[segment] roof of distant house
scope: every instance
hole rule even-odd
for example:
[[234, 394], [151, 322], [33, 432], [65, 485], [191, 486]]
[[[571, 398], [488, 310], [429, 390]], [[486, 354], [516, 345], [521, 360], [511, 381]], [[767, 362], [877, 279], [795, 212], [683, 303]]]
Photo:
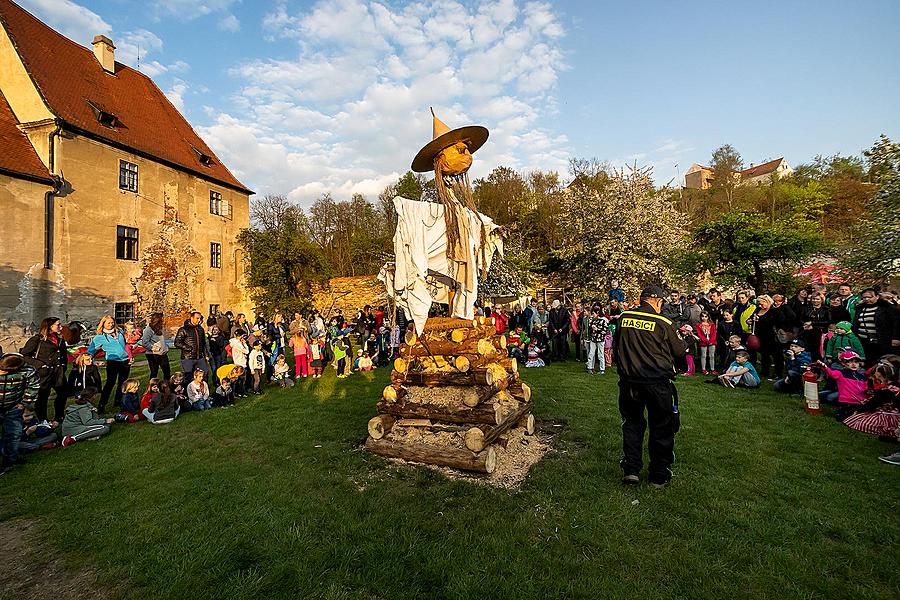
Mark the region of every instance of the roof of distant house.
[[739, 173], [742, 179], [748, 179], [768, 174], [776, 171], [778, 167], [784, 159], [783, 157], [748, 168], [743, 170]]
[[150, 78], [136, 70], [116, 61], [114, 74], [105, 72], [91, 50], [63, 36], [11, 1], [0, 0], [0, 20], [13, 42], [31, 78], [51, 112], [73, 128], [86, 134], [175, 166], [203, 178], [246, 193], [252, 193], [222, 163]]
[[18, 122], [4, 95], [0, 91], [0, 172], [22, 177], [31, 180], [52, 185], [53, 181], [48, 170], [39, 158], [33, 146], [25, 134], [17, 128]]

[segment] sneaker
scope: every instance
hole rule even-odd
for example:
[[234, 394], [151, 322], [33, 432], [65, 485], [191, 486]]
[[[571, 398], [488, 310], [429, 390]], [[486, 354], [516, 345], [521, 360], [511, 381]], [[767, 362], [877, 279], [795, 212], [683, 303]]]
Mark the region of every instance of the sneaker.
[[622, 483], [625, 485], [640, 485], [640, 479], [639, 475], [635, 474], [625, 474], [622, 479]]
[[65, 448], [77, 442], [77, 439], [72, 436], [68, 435], [67, 435], [63, 437], [61, 444], [62, 447]]
[[123, 423], [128, 421], [128, 417], [124, 414], [122, 413], [118, 413], [114, 415], [114, 421], [117, 423]]
[[602, 370], [598, 372], [598, 375], [602, 376], [605, 375], [605, 371]]
[[650, 482], [650, 484], [651, 488], [658, 489], [662, 489], [668, 486], [670, 482], [668, 481], [664, 481], [666, 482]]
[[589, 375], [593, 375], [594, 373], [595, 372], [591, 369], [588, 369], [587, 372]]
[[890, 455], [879, 457], [878, 461], [879, 460], [882, 462], [893, 465], [900, 466], [900, 452], [896, 452]]
[[725, 386], [730, 388], [733, 389], [736, 387], [735, 383], [729, 378], [725, 378], [721, 380]]

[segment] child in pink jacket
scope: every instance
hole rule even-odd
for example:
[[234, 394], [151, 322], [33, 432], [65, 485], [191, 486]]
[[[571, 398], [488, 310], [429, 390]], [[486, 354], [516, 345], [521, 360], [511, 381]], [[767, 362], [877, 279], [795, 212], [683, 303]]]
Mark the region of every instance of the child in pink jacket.
[[309, 343], [302, 331], [296, 334], [290, 339], [289, 344], [293, 351], [295, 362], [295, 372], [297, 378], [302, 377], [306, 378], [309, 373], [309, 354], [310, 348]]
[[820, 393], [820, 400], [830, 403], [837, 403], [843, 406], [844, 410], [839, 410], [838, 418], [846, 417], [845, 410], [866, 402], [867, 378], [866, 373], [862, 366], [862, 359], [855, 351], [846, 350], [839, 353], [838, 357], [842, 366], [840, 370], [833, 369], [821, 361], [818, 363], [829, 378], [836, 380], [837, 392], [827, 390]]

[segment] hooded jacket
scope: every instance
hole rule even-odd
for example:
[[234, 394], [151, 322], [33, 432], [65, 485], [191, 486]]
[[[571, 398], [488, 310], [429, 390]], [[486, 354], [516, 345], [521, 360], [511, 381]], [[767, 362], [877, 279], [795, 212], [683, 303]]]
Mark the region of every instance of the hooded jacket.
[[75, 436], [84, 432], [88, 428], [92, 426], [103, 425], [107, 424], [105, 419], [101, 418], [93, 406], [89, 402], [73, 404], [67, 407], [65, 412], [65, 416], [62, 423], [62, 434], [65, 436]]

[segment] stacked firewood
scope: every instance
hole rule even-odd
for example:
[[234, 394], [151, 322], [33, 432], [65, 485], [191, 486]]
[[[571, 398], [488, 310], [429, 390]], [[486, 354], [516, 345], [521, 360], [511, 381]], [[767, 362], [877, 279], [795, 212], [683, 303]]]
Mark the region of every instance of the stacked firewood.
[[494, 326], [485, 318], [477, 317], [472, 321], [455, 318], [429, 318], [420, 337], [408, 331], [400, 348], [400, 357], [395, 359], [390, 385], [385, 388], [377, 406], [378, 414], [369, 421], [366, 448], [379, 455], [485, 473], [493, 473], [497, 460], [496, 445], [505, 447], [510, 431], [520, 426], [528, 436], [535, 432], [530, 388], [519, 380], [516, 359], [507, 357], [505, 336], [495, 334]]

